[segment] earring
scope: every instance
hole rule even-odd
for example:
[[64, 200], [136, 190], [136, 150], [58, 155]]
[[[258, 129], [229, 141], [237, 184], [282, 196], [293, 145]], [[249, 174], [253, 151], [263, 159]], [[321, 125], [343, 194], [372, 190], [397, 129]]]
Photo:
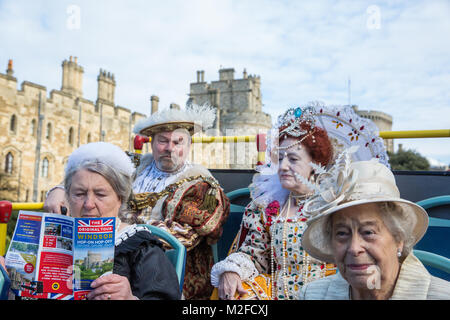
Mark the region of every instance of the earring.
[[402, 254], [402, 251], [399, 247], [397, 251], [397, 256], [400, 258]]

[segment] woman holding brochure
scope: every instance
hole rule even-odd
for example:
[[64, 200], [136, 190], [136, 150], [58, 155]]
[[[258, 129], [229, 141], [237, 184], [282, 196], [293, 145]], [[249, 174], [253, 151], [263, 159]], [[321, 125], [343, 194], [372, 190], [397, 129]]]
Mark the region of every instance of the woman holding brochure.
[[64, 183], [71, 216], [76, 217], [116, 217], [116, 234], [113, 273], [102, 276], [91, 283], [92, 290], [86, 297], [91, 300], [167, 299], [180, 299], [180, 294], [178, 279], [174, 268], [164, 253], [161, 242], [148, 231], [145, 227], [134, 224], [128, 224], [121, 221], [127, 212], [127, 201], [131, 193], [134, 170], [134, 166], [128, 156], [118, 147], [112, 144], [103, 142], [97, 142], [83, 145], [74, 151], [69, 158], [65, 173]]

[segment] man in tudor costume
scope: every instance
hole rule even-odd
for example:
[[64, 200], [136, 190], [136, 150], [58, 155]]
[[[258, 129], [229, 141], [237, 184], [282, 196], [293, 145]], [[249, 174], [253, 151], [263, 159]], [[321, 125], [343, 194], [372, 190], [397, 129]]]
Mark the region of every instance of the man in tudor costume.
[[152, 154], [145, 154], [139, 160], [137, 171], [137, 176], [133, 185], [134, 197], [130, 202], [130, 207], [132, 211], [129, 215], [130, 220], [134, 219], [163, 228], [180, 240], [187, 249], [187, 253], [183, 294], [186, 299], [209, 299], [213, 288], [210, 282], [210, 271], [214, 263], [212, 250], [210, 245], [216, 243], [222, 234], [222, 227], [228, 216], [230, 206], [229, 201], [219, 184], [207, 169], [200, 165], [192, 164], [187, 160], [191, 143], [191, 136], [198, 130], [209, 127], [214, 123], [215, 115], [213, 109], [207, 107], [191, 106], [185, 110], [171, 109], [163, 110], [136, 124], [134, 132], [139, 135], [151, 138]]
[[[192, 135], [196, 132], [211, 127], [215, 119], [215, 113], [212, 108], [199, 106], [189, 106], [185, 110], [173, 109], [160, 110], [135, 125], [134, 133], [151, 139], [152, 154], [145, 154], [140, 158], [135, 155], [134, 160], [137, 165], [136, 178], [133, 184], [134, 195], [129, 202], [130, 211], [124, 222], [152, 224], [168, 231], [184, 244], [187, 250], [183, 294], [186, 299], [209, 299], [213, 289], [210, 279], [210, 271], [214, 263], [211, 245], [217, 242], [222, 233], [222, 227], [229, 214], [230, 203], [219, 184], [207, 169], [200, 165], [193, 164], [188, 161]], [[44, 207], [45, 211], [60, 213], [61, 207], [65, 206], [63, 186], [57, 186], [48, 192]]]

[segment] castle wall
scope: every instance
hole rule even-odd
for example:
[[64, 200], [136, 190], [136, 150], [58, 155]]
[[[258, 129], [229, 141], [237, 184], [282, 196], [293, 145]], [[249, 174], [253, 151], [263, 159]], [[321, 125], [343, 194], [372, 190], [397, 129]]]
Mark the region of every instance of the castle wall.
[[[220, 69], [219, 74], [219, 80], [208, 83], [204, 81], [204, 71], [197, 71], [197, 82], [191, 83], [189, 96], [195, 104], [203, 104], [207, 103], [217, 108], [218, 122], [214, 128], [219, 129], [215, 133], [211, 130], [209, 135], [240, 136], [255, 135], [259, 133], [266, 133], [271, 127], [271, 115], [262, 112], [262, 99], [260, 89], [260, 76], [250, 76], [244, 71], [242, 79], [234, 79], [234, 69]], [[253, 168], [257, 162], [257, 154], [256, 143], [236, 142], [238, 143], [219, 143], [203, 144], [203, 146], [194, 146], [195, 153], [192, 159], [202, 159], [202, 163], [211, 168]]]
[[[48, 96], [46, 87], [25, 81], [21, 85], [21, 89], [17, 91], [17, 78], [0, 73], [0, 199], [6, 199], [14, 201], [43, 201], [46, 191], [63, 181], [64, 167], [70, 154], [79, 146], [88, 142], [105, 141], [113, 143], [125, 150], [132, 150], [133, 146], [131, 142], [133, 136], [132, 129], [135, 123], [146, 116], [137, 112], [132, 113], [129, 109], [108, 103], [95, 103], [81, 97], [77, 97], [64, 90], [52, 90]], [[12, 173], [6, 172], [6, 157], [9, 152], [14, 157]], [[15, 130], [10, 130], [11, 119], [14, 114], [16, 121]], [[39, 160], [38, 175], [35, 175], [35, 167]], [[41, 100], [41, 117], [39, 118], [38, 111]], [[48, 161], [48, 168], [43, 168], [45, 161]], [[40, 143], [40, 152], [36, 151]], [[82, 81], [77, 78], [75, 83]]]

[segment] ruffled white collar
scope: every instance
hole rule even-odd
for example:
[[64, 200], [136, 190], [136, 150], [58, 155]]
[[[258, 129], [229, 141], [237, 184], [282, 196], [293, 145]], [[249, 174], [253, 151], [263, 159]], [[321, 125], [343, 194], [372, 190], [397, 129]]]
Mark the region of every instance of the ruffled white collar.
[[259, 207], [265, 208], [272, 202], [277, 200], [282, 208], [288, 198], [289, 194], [289, 190], [283, 188], [279, 180], [278, 174], [266, 175], [262, 173], [259, 173], [254, 175], [252, 183], [249, 187], [250, 191], [250, 195], [253, 202]]
[[154, 160], [153, 160], [149, 166], [142, 171], [136, 179], [133, 185], [133, 189], [135, 193], [150, 192], [159, 192], [163, 190], [166, 186], [176, 181], [179, 176], [192, 167], [191, 163], [187, 161], [185, 163], [180, 169], [174, 172], [165, 172], [158, 169]]

